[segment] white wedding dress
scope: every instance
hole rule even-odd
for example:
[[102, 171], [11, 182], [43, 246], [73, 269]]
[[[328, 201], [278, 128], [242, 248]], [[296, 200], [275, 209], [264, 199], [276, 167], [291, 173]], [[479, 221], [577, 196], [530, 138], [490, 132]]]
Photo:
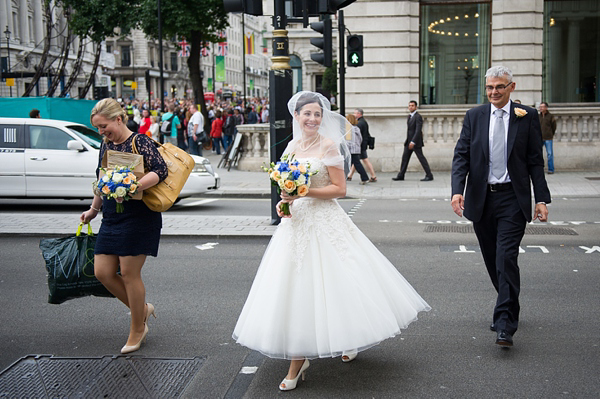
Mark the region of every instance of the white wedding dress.
[[[238, 343], [270, 357], [287, 359], [336, 357], [341, 355], [343, 351], [367, 349], [388, 338], [393, 337], [417, 318], [418, 312], [431, 310], [429, 306], [388, 260], [354, 224], [335, 200], [301, 198], [294, 201], [290, 208], [292, 218], [283, 218], [274, 234], [263, 257], [247, 299], [234, 330], [233, 337]], [[309, 159], [313, 168], [320, 170], [311, 179], [311, 187], [322, 187], [330, 184], [326, 166], [320, 159]]]

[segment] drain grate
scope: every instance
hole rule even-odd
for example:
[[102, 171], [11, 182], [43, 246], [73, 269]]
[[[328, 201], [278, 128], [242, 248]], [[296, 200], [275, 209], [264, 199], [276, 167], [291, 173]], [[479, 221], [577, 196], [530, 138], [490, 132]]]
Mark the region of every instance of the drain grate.
[[[533, 226], [526, 226], [525, 234], [534, 235], [579, 235], [573, 228], [557, 227]], [[474, 233], [472, 225], [427, 225], [424, 232], [429, 233]]]
[[45, 355], [31, 355], [20, 359], [0, 374], [0, 398], [15, 397], [56, 398], [60, 397], [81, 398], [121, 397], [126, 398], [178, 398], [205, 362], [203, 358], [183, 359], [164, 359], [122, 356], [106, 356], [99, 358], [68, 358]]

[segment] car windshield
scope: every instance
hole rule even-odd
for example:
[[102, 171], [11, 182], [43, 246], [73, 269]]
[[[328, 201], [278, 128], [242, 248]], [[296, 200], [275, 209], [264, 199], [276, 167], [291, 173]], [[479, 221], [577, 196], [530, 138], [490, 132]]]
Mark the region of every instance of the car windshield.
[[71, 126], [68, 126], [68, 129], [75, 133], [91, 146], [96, 149], [100, 149], [102, 141], [102, 137], [100, 134], [93, 130], [84, 126], [75, 125]]

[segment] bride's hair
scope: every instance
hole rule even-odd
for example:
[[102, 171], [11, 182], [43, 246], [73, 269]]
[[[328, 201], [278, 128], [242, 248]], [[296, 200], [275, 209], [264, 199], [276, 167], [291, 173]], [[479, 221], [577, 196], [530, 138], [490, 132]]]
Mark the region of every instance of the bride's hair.
[[[322, 113], [321, 123], [318, 130], [318, 133], [322, 140], [319, 140], [319, 152], [321, 160], [327, 165], [342, 169], [348, 172], [350, 167], [350, 153], [347, 146], [347, 141], [352, 139], [351, 131], [352, 125], [341, 115], [331, 111], [331, 107], [330, 103], [324, 96], [319, 93], [307, 91], [302, 91], [295, 94], [288, 103], [288, 110], [292, 115], [300, 113], [303, 107], [309, 104], [315, 103], [320, 106]], [[286, 149], [284, 153], [291, 153], [296, 151], [303, 139], [303, 132], [295, 116], [293, 119], [293, 138]]]
[[321, 111], [323, 111], [323, 107], [319, 98], [316, 93], [306, 92], [304, 93], [307, 93], [297, 100], [294, 111], [298, 114], [304, 106], [308, 104], [315, 103], [316, 103], [321, 107]]

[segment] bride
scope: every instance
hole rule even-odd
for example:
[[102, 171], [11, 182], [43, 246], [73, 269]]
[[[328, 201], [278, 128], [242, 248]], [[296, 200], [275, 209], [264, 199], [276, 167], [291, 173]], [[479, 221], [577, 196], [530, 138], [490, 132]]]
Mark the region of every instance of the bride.
[[[271, 357], [291, 360], [288, 373], [279, 386], [280, 390], [293, 390], [309, 366], [309, 359], [342, 356], [342, 361], [349, 362], [360, 352], [398, 334], [417, 318], [418, 312], [431, 310], [429, 306], [388, 260], [352, 222], [335, 199], [346, 195], [346, 176], [344, 168], [349, 166], [350, 157], [345, 141], [351, 126], [344, 117], [330, 110], [330, 103], [321, 94], [303, 91], [294, 95], [287, 105], [293, 116], [293, 138], [284, 152], [300, 162], [309, 163], [311, 171], [319, 170], [311, 179], [310, 189], [305, 197], [289, 196], [282, 190], [282, 199], [277, 205], [277, 211], [282, 220], [272, 238], [264, 255], [247, 299], [233, 333], [233, 338], [240, 344]], [[282, 203], [290, 203], [290, 215], [284, 215], [280, 209]]]

